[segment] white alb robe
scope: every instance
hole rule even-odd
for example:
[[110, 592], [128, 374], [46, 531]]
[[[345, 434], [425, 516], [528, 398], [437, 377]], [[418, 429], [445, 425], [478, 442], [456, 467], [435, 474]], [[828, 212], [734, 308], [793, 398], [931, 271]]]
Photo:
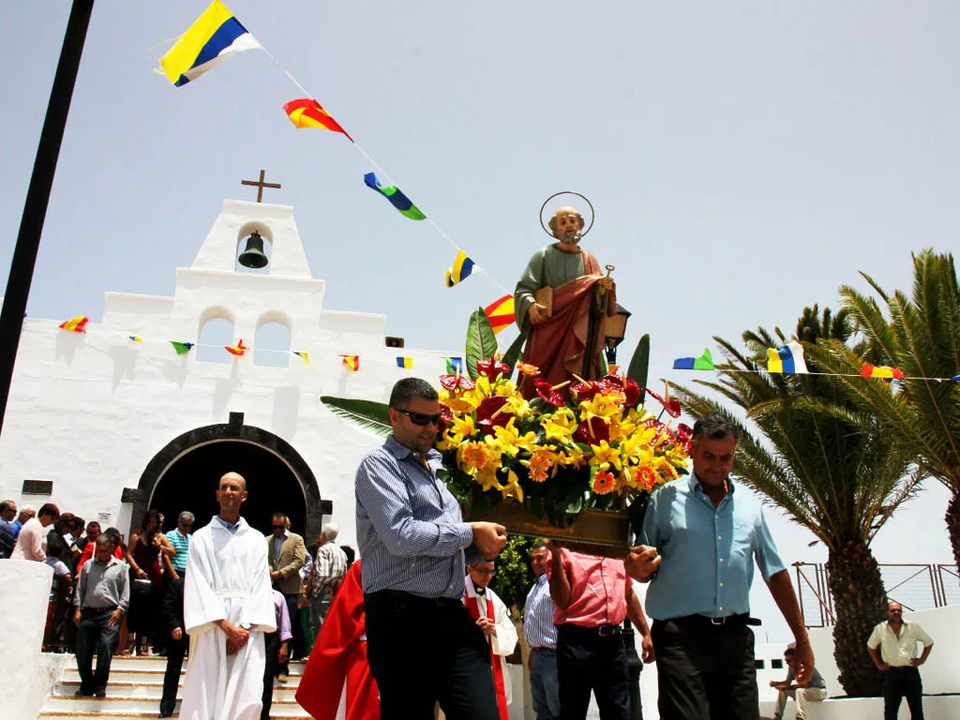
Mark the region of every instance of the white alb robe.
[[[276, 618], [267, 559], [267, 547], [262, 534], [252, 528], [241, 518], [236, 533], [231, 533], [215, 516], [208, 525], [194, 533], [189, 550], [184, 590], [184, 615], [186, 630], [190, 636], [190, 658], [184, 683], [183, 698], [179, 717], [183, 720], [260, 720], [265, 656], [264, 633], [276, 631]], [[248, 642], [234, 655], [227, 655], [225, 633], [213, 623], [222, 618], [251, 632]]]
[[511, 678], [506, 661], [506, 657], [512, 655], [515, 650], [518, 639], [517, 629], [510, 617], [507, 607], [495, 592], [488, 586], [483, 595], [477, 594], [475, 586], [471, 577], [467, 575], [465, 579], [465, 597], [476, 597], [481, 616], [488, 616], [486, 602], [492, 602], [496, 629], [496, 636], [486, 636], [493, 652], [492, 653], [501, 664], [502, 674], [504, 681], [504, 690], [506, 703], [510, 704], [512, 700], [512, 685]]

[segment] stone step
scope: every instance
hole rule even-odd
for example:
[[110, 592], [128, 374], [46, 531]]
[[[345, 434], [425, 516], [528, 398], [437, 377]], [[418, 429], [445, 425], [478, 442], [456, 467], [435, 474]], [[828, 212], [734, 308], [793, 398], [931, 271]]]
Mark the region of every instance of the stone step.
[[[163, 688], [162, 679], [158, 680], [142, 681], [138, 679], [134, 681], [119, 681], [111, 677], [107, 690], [108, 694], [129, 697], [135, 697], [159, 701], [162, 696]], [[50, 697], [58, 697], [73, 698], [75, 693], [80, 687], [79, 679], [75, 680], [66, 680], [58, 683]], [[294, 701], [298, 685], [274, 683], [274, 701], [283, 700]], [[178, 699], [182, 697], [182, 682], [180, 682], [177, 695]]]
[[[162, 685], [164, 674], [164, 667], [157, 669], [143, 669], [139, 668], [125, 669], [118, 669], [115, 665], [111, 665], [109, 681], [111, 685], [116, 682], [141, 683], [157, 683]], [[79, 674], [74, 662], [65, 668], [59, 679], [63, 682], [79, 682]], [[302, 676], [291, 667], [290, 674], [286, 687], [297, 687]], [[181, 686], [186, 672], [185, 666], [181, 673]], [[275, 687], [284, 687], [279, 683], [275, 683]]]
[[[38, 717], [46, 720], [76, 717], [129, 718], [156, 717], [158, 712], [156, 701], [152, 701], [146, 698], [119, 694], [111, 694], [111, 688], [107, 687], [108, 697], [102, 698], [63, 696], [51, 695]], [[311, 717], [293, 700], [275, 699], [271, 709], [271, 718], [286, 719]]]
[[[159, 656], [142, 657], [128, 656], [118, 656], [114, 655], [111, 664], [111, 672], [116, 669], [149, 670], [158, 670], [162, 673], [166, 666], [166, 658]], [[291, 675], [297, 675], [302, 674], [306, 662], [298, 660], [289, 662]], [[75, 668], [75, 660], [71, 663]], [[187, 660], [184, 660], [184, 667], [186, 666]]]

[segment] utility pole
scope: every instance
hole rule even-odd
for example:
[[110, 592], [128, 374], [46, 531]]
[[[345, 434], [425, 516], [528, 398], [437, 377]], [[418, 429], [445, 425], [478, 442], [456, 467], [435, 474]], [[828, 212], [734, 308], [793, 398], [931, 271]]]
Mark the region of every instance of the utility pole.
[[0, 432], [3, 424], [21, 332], [47, 208], [61, 145], [94, 0], [74, 0], [68, 22], [58, 65], [53, 84], [25, 203], [0, 317]]

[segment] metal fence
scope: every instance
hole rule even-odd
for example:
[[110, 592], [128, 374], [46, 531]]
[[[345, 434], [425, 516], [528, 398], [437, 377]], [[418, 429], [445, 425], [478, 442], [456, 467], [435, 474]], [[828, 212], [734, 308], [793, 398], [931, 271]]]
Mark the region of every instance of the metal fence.
[[[880, 564], [880, 571], [888, 599], [899, 601], [906, 611], [915, 611], [960, 604], [960, 575], [955, 564]], [[829, 591], [829, 573], [822, 563], [794, 563], [798, 596], [805, 623], [808, 628], [832, 626], [836, 621], [832, 597]]]

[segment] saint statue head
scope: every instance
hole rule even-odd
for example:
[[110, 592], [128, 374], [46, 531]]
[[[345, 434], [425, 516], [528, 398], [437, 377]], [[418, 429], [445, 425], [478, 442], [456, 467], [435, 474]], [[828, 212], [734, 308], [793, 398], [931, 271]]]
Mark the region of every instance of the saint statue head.
[[581, 232], [584, 226], [584, 218], [577, 210], [572, 207], [562, 207], [557, 209], [548, 224], [553, 236], [563, 243], [575, 243], [579, 242]]

